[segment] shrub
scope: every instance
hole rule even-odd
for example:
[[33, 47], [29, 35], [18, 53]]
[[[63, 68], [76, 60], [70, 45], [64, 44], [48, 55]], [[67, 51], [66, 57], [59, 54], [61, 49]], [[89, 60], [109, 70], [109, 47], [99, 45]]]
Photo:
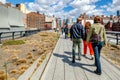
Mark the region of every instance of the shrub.
[[3, 42], [3, 45], [17, 45], [24, 44], [26, 43], [22, 40], [11, 40], [9, 41]]

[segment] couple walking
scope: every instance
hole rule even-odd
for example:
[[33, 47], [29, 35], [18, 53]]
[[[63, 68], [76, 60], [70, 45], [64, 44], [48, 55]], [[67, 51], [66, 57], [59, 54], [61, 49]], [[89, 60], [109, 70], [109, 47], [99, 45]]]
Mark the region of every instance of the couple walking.
[[[95, 62], [96, 70], [94, 72], [99, 75], [101, 75], [102, 72], [101, 71], [100, 55], [102, 47], [104, 46], [105, 43], [106, 45], [106, 34], [104, 26], [101, 24], [101, 18], [98, 16], [97, 15], [94, 19], [94, 24], [91, 25], [90, 22], [86, 22], [85, 27], [81, 24], [82, 20], [82, 18], [77, 18], [77, 22], [75, 24], [74, 23], [70, 29], [70, 38], [72, 42], [73, 40], [72, 53], [72, 63], [75, 63], [75, 52], [77, 44], [78, 46], [78, 60], [81, 60], [81, 54], [82, 49], [81, 47], [82, 41], [83, 39], [84, 47], [84, 56], [86, 56], [87, 50], [87, 45], [90, 50], [91, 59], [93, 59], [93, 54], [95, 58]], [[97, 43], [92, 43], [91, 44], [90, 39], [93, 33], [100, 34], [101, 39], [102, 40]]]

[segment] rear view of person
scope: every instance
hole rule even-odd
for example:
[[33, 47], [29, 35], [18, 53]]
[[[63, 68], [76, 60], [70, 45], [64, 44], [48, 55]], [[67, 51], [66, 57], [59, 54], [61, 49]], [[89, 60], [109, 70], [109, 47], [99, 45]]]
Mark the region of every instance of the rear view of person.
[[71, 28], [70, 29], [70, 38], [73, 42], [72, 51], [72, 63], [75, 63], [75, 55], [76, 47], [78, 44], [78, 60], [81, 60], [81, 56], [82, 48], [81, 50], [82, 46], [82, 38], [84, 37], [85, 33], [83, 25], [81, 24], [82, 18], [77, 18], [77, 23], [73, 24]]
[[65, 35], [65, 39], [69, 38], [68, 37], [68, 28], [67, 25], [64, 29]]
[[96, 70], [94, 72], [99, 75], [101, 75], [102, 72], [101, 67], [100, 56], [102, 47], [105, 45], [103, 44], [107, 45], [106, 34], [105, 28], [104, 25], [101, 24], [101, 18], [98, 16], [97, 15], [94, 19], [94, 24], [92, 25], [91, 26], [89, 31], [88, 34], [86, 42], [88, 43], [90, 39], [93, 35], [93, 34], [97, 34], [98, 35], [99, 34], [101, 38], [102, 39], [98, 42], [93, 41], [92, 44], [94, 52], [95, 62]]
[[85, 27], [85, 37], [83, 42], [84, 46], [84, 56], [86, 56], [87, 52], [87, 46], [90, 52], [91, 58], [92, 61], [94, 58], [94, 53], [91, 42], [88, 42], [88, 45], [86, 42], [86, 38], [88, 34], [89, 30], [91, 26], [91, 23], [90, 22], [86, 22]]

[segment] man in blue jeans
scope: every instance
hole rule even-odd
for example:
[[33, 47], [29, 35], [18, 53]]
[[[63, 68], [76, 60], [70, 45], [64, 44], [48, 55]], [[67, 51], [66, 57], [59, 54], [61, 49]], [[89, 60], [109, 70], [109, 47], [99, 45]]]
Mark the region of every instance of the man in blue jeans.
[[73, 40], [72, 53], [72, 63], [75, 63], [75, 53], [76, 47], [78, 44], [78, 60], [81, 60], [81, 56], [82, 48], [81, 50], [82, 46], [82, 39], [85, 35], [85, 30], [82, 24], [81, 25], [82, 18], [77, 18], [77, 22], [75, 24], [74, 23], [70, 29], [70, 38], [72, 42]]

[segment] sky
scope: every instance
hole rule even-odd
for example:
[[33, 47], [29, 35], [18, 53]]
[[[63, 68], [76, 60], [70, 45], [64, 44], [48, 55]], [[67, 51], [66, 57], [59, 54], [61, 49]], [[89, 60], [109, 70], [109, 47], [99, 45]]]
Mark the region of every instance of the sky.
[[81, 14], [85, 13], [90, 16], [93, 15], [104, 15], [108, 16], [112, 15], [116, 15], [116, 11], [119, 10], [120, 10], [120, 0], [0, 0], [1, 2], [6, 3], [4, 2], [9, 2], [15, 5], [16, 4], [21, 3], [25, 3], [27, 7], [28, 10], [32, 12], [36, 12], [43, 13], [46, 15], [50, 16], [55, 15], [53, 16], [61, 18], [65, 18], [69, 17], [73, 18], [77, 17], [76, 18]]

